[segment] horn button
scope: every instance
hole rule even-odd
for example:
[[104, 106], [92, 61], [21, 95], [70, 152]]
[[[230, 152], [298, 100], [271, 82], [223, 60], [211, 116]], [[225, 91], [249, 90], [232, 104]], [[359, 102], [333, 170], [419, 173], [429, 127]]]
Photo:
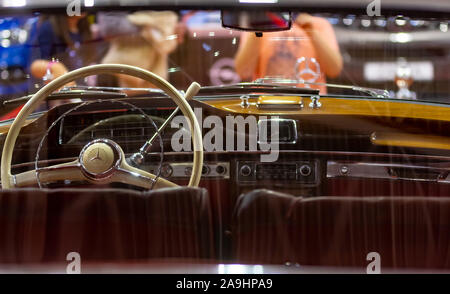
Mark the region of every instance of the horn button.
[[117, 153], [105, 140], [100, 142], [96, 141], [90, 143], [84, 147], [80, 155], [80, 159], [81, 165], [84, 171], [89, 175], [96, 178], [101, 178], [109, 175], [109, 173], [115, 165]]

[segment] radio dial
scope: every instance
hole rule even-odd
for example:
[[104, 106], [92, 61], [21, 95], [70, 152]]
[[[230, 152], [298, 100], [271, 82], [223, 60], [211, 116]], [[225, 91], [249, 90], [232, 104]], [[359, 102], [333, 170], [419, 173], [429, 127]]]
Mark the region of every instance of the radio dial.
[[206, 175], [209, 174], [210, 170], [209, 166], [205, 165], [203, 165], [202, 171], [202, 175]]
[[305, 164], [306, 165], [302, 165], [299, 170], [300, 174], [304, 177], [306, 177], [310, 175], [312, 171], [310, 166]]
[[251, 175], [252, 174], [252, 170], [250, 166], [248, 165], [243, 165], [240, 169], [240, 174], [245, 177], [247, 177]]

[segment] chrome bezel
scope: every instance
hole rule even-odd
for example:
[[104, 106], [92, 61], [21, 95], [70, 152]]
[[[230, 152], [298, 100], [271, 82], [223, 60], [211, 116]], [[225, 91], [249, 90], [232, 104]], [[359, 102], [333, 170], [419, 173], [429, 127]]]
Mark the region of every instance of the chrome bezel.
[[[116, 171], [121, 170], [120, 166], [122, 162], [123, 158], [121, 150], [119, 145], [113, 141], [109, 139], [97, 139], [90, 142], [84, 146], [80, 153], [78, 160], [80, 164], [81, 169], [84, 175], [89, 179], [94, 181], [98, 181], [106, 179], [112, 176]], [[97, 143], [102, 143], [107, 145], [112, 148], [115, 157], [115, 161], [111, 167], [107, 170], [101, 173], [92, 173], [88, 171], [84, 164], [83, 160], [83, 156], [88, 148]]]
[[[264, 121], [266, 121], [267, 125], [266, 127], [268, 128], [268, 124], [273, 120], [279, 121], [278, 126], [282, 121], [285, 122], [290, 122], [292, 125], [292, 129], [294, 133], [293, 136], [293, 140], [289, 141], [280, 141], [280, 138], [278, 138], [278, 142], [270, 142], [273, 143], [282, 145], [295, 144], [299, 141], [298, 140], [299, 135], [298, 130], [297, 121], [293, 119], [284, 118], [278, 118], [280, 117], [275, 118], [271, 118], [263, 119], [258, 120], [257, 127], [258, 136], [257, 139], [257, 145], [266, 144], [269, 142], [262, 142], [259, 136], [261, 124]], [[270, 139], [266, 138], [267, 141]]]

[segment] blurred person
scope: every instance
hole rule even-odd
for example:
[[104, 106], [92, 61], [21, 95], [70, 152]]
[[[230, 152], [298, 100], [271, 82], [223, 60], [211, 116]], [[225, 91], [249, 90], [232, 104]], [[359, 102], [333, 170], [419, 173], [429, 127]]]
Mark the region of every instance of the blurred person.
[[[75, 69], [83, 66], [90, 50], [90, 49], [80, 46], [91, 39], [90, 23], [88, 22], [86, 13], [81, 15], [72, 17], [60, 15], [46, 16], [41, 16], [37, 22], [36, 27], [30, 41], [31, 47], [31, 59], [30, 72], [33, 77], [46, 84], [73, 69]], [[75, 102], [80, 100], [59, 100], [47, 102], [47, 106], [41, 106], [39, 109], [43, 107], [49, 108], [69, 102]], [[0, 120], [14, 118], [24, 106], [20, 106], [11, 112], [1, 117]], [[68, 86], [74, 86], [75, 82], [68, 84]], [[91, 51], [89, 56], [93, 56]]]
[[[125, 64], [139, 67], [150, 71], [166, 79], [168, 78], [168, 60], [169, 54], [175, 50], [177, 46], [177, 39], [178, 17], [176, 13], [169, 11], [143, 11], [130, 14], [122, 13], [103, 13], [98, 16], [99, 33], [103, 37], [110, 40], [110, 46], [108, 51], [101, 62], [107, 64]], [[126, 88], [148, 88], [154, 86], [142, 79], [123, 75], [115, 75], [118, 79], [118, 86]]]
[[[47, 16], [41, 16], [36, 26], [35, 33], [30, 42], [32, 46], [30, 72], [32, 76], [46, 84], [55, 79], [74, 69], [80, 68], [93, 60], [92, 48], [87, 48], [83, 45], [92, 39], [90, 24], [87, 18], [87, 14], [81, 14], [83, 15], [70, 17], [61, 15]], [[49, 108], [69, 102], [76, 102], [80, 99], [70, 100], [60, 100], [47, 102], [47, 108]], [[12, 118], [16, 116], [23, 106], [22, 106], [3, 117]], [[66, 86], [73, 86], [77, 84], [73, 82]]]
[[[313, 82], [318, 83], [326, 83], [326, 76], [332, 78], [337, 77], [340, 73], [343, 67], [343, 61], [332, 25], [326, 19], [309, 15], [310, 14], [302, 13], [296, 17], [291, 29], [287, 31], [264, 33], [263, 37], [258, 37], [253, 33], [242, 33], [241, 38], [240, 45], [237, 53], [235, 57], [235, 67], [238, 74], [245, 80], [253, 80], [266, 77], [277, 77], [291, 79], [297, 79], [297, 62], [299, 58], [304, 57], [309, 59], [314, 58], [320, 64], [320, 76]], [[326, 93], [326, 86], [311, 85], [311, 88], [319, 89], [322, 93]], [[313, 67], [310, 61], [310, 68]]]
[[93, 62], [95, 58], [92, 49], [85, 45], [92, 40], [92, 34], [89, 21], [85, 13], [78, 16], [64, 16], [60, 15], [47, 17], [41, 17], [39, 22], [36, 36], [33, 42], [34, 48], [32, 55], [34, 60], [31, 66], [31, 74], [36, 78], [44, 80], [46, 83], [66, 73], [70, 70], [80, 68]]

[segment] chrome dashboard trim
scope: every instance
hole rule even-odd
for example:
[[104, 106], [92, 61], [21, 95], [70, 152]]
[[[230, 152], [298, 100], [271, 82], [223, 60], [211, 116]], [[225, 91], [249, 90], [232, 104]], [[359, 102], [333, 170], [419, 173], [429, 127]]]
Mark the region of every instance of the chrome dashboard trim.
[[[278, 121], [278, 127], [280, 126], [280, 122], [290, 122], [292, 125], [293, 137], [294, 135], [293, 140], [285, 142], [280, 141], [280, 138], [278, 137], [279, 142], [272, 142], [270, 143], [287, 144], [296, 144], [298, 141], [298, 134], [297, 121], [293, 119], [279, 118], [270, 118], [266, 119], [262, 119], [258, 120], [257, 126], [258, 134], [258, 139], [257, 141], [258, 145], [265, 144], [268, 142], [261, 142], [259, 137], [260, 131], [260, 126], [263, 121], [267, 122], [266, 123], [266, 128], [268, 127], [269, 123], [270, 122], [274, 120]], [[270, 138], [266, 138], [267, 141]]]
[[[209, 178], [230, 179], [230, 163], [222, 161], [220, 162], [204, 162], [203, 167], [206, 171], [204, 174], [202, 168], [202, 179]], [[160, 175], [167, 179], [172, 179], [176, 178], [181, 179], [190, 179], [190, 174], [189, 169], [192, 170], [193, 162], [183, 162], [179, 163], [166, 163], [163, 165], [171, 170], [170, 175]], [[141, 169], [146, 170], [152, 173], [154, 168], [157, 166], [153, 165], [146, 165], [145, 163], [141, 165]], [[219, 174], [218, 168], [223, 168], [223, 172]]]
[[[341, 151], [299, 150], [279, 150], [279, 154], [286, 154], [290, 153], [322, 155], [343, 156], [361, 156], [370, 157], [401, 158], [415, 159], [434, 160], [444, 161], [449, 160], [448, 165], [450, 168], [450, 156], [436, 155], [405, 154], [395, 153], [385, 153], [363, 152]], [[268, 154], [269, 152], [257, 150], [259, 151], [204, 151], [204, 155], [223, 155], [227, 154], [238, 155], [238, 154], [251, 155]], [[59, 159], [39, 160], [39, 163], [63, 163], [68, 161], [77, 159], [78, 155], [75, 157], [66, 157]], [[164, 153], [165, 157], [180, 156], [186, 156], [193, 155], [193, 151], [181, 151], [179, 152], [169, 151]], [[13, 163], [12, 168], [21, 168], [34, 165], [34, 160], [33, 162], [29, 162], [14, 164]], [[147, 154], [150, 156], [159, 156], [160, 152], [152, 152]], [[127, 153], [126, 156], [127, 157], [134, 153]]]
[[[450, 168], [442, 167], [418, 165], [387, 163], [363, 162], [330, 161], [327, 161], [327, 171], [326, 178], [357, 178], [378, 179], [401, 180], [422, 181], [427, 182], [450, 183]], [[413, 175], [415, 171], [421, 170], [436, 174], [438, 175], [434, 178], [430, 176], [430, 178], [418, 177], [419, 176], [414, 177], [400, 176], [396, 174], [395, 169], [409, 170]]]

